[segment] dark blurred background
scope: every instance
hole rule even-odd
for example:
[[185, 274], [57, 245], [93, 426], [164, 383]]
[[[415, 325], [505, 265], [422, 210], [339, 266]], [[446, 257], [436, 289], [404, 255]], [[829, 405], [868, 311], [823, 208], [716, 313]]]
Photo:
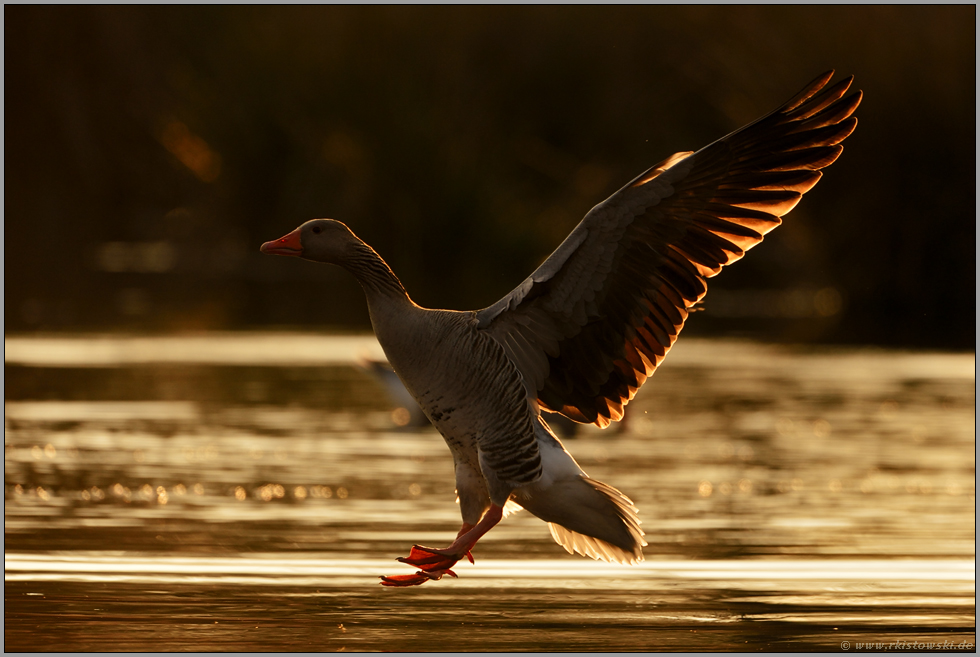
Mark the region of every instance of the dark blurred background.
[[369, 325], [360, 289], [350, 276], [336, 268], [258, 254], [258, 246], [312, 217], [340, 218], [384, 256], [418, 303], [431, 307], [478, 308], [489, 305], [521, 281], [592, 207], [645, 168], [676, 151], [697, 149], [776, 107], [827, 68], [854, 75], [866, 95], [842, 157], [766, 242], [711, 283], [704, 311], [691, 319], [687, 333], [743, 335], [798, 342], [841, 342], [931, 348], [973, 348], [975, 320], [975, 7], [295, 7], [6, 7], [5, 24], [5, 332], [127, 330], [177, 332], [247, 328], [361, 329]]

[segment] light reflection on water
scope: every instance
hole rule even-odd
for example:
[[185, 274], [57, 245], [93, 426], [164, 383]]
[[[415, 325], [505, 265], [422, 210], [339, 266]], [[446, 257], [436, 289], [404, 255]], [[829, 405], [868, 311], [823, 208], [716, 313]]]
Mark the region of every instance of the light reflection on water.
[[[541, 522], [524, 512], [509, 517], [476, 547], [477, 564], [459, 567], [460, 578], [392, 592], [377, 585], [377, 576], [410, 571], [393, 560], [415, 542], [440, 545], [452, 539], [459, 525], [449, 452], [434, 430], [399, 431], [378, 383], [349, 364], [372, 351], [368, 338], [265, 336], [175, 338], [6, 340], [5, 466], [6, 638], [7, 649], [432, 650], [579, 649], [583, 650], [839, 648], [843, 630], [856, 637], [974, 637], [975, 477], [975, 356], [866, 350], [810, 352], [742, 342], [683, 340], [629, 408], [627, 429], [617, 434], [586, 428], [566, 444], [589, 474], [623, 489], [639, 506], [649, 544], [640, 567], [613, 566], [563, 554]], [[283, 361], [248, 359], [275, 346]], [[416, 624], [429, 629], [466, 632], [436, 639]], [[296, 355], [312, 349], [319, 354], [306, 362]], [[347, 629], [326, 635], [322, 623]], [[45, 623], [44, 642], [31, 628]]]
[[[974, 585], [974, 563], [968, 560], [778, 560], [646, 561], [633, 566], [562, 560], [481, 559], [479, 568], [465, 568], [467, 578], [458, 582], [457, 586], [500, 586], [501, 577], [516, 579], [518, 587], [535, 588], [545, 579], [553, 586], [574, 588], [586, 580], [617, 581], [617, 588], [648, 589], [651, 580], [711, 580], [721, 587], [756, 590], [762, 581], [767, 588], [778, 581], [790, 581], [789, 587], [804, 581], [873, 581], [915, 587], [917, 582], [945, 581], [962, 592]], [[115, 553], [76, 551], [62, 554], [7, 554], [4, 560], [8, 581], [39, 581], [43, 579], [81, 581], [181, 582], [203, 575], [205, 580], [245, 583], [237, 578], [248, 576], [248, 583], [276, 586], [304, 580], [302, 584], [324, 587], [335, 585], [337, 576], [353, 579], [366, 586], [377, 586], [377, 571], [391, 568], [391, 562], [383, 559], [328, 559], [293, 553], [285, 561], [279, 552], [227, 558], [120, 554]]]

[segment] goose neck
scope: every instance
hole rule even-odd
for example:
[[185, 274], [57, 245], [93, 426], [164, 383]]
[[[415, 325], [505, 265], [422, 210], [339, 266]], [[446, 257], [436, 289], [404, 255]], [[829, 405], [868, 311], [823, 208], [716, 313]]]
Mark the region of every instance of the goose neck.
[[362, 242], [358, 241], [341, 264], [358, 280], [369, 299], [376, 298], [386, 298], [410, 301], [408, 294], [398, 278], [381, 257], [369, 246]]

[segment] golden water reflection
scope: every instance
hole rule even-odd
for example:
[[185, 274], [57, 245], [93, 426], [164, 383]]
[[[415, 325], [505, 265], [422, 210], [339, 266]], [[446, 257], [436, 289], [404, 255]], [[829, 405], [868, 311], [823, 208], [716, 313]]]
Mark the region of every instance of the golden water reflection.
[[[262, 334], [250, 343], [247, 336], [178, 338], [59, 338], [49, 354], [41, 341], [7, 341], [5, 420], [5, 636], [7, 649], [86, 650], [451, 650], [651, 650], [839, 649], [841, 637], [975, 637], [975, 383], [973, 354], [933, 354], [862, 350], [809, 351], [739, 342], [683, 340], [629, 408], [626, 429], [617, 433], [586, 428], [565, 443], [590, 475], [619, 487], [637, 502], [649, 544], [640, 567], [614, 566], [564, 554], [541, 522], [524, 512], [509, 517], [476, 547], [476, 565], [460, 565], [459, 578], [392, 592], [377, 585], [377, 576], [409, 571], [393, 560], [414, 543], [445, 544], [459, 528], [449, 451], [433, 429], [407, 430], [394, 421], [382, 387], [354, 364], [363, 352], [364, 337], [298, 336], [297, 342], [322, 354], [302, 364], [291, 336]], [[250, 362], [247, 354], [264, 353], [276, 344], [286, 363]], [[45, 626], [43, 642], [31, 627]]]

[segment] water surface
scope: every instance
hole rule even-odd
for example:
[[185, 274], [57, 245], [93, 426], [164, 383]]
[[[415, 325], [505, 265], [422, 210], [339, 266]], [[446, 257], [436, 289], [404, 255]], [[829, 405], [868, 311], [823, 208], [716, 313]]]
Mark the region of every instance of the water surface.
[[484, 538], [475, 551], [476, 565], [460, 564], [459, 577], [408, 589], [383, 589], [377, 576], [412, 572], [393, 560], [415, 543], [450, 543], [459, 525], [449, 452], [434, 429], [405, 430], [380, 384], [356, 365], [358, 358], [379, 356], [371, 337], [268, 334], [185, 338], [8, 338], [5, 342], [5, 645], [8, 650], [838, 650], [868, 641], [975, 642], [975, 355], [859, 350], [803, 350], [744, 342], [682, 340], [630, 406], [621, 432], [586, 427], [565, 443], [589, 475], [621, 488], [638, 504], [647, 535], [646, 562], [636, 567], [614, 566], [563, 553], [543, 523], [524, 511], [511, 516]]

